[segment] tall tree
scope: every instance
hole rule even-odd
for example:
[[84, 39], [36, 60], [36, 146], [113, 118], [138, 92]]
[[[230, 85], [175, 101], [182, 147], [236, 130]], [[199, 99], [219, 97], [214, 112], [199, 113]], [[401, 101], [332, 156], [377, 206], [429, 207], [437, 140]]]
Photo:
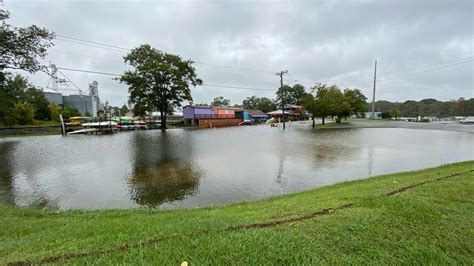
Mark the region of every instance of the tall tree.
[[258, 97], [254, 95], [255, 96], [247, 97], [247, 98], [243, 100], [242, 105], [244, 109], [250, 109], [254, 110], [258, 108], [259, 97], [258, 99]]
[[257, 109], [263, 111], [261, 112], [267, 113], [273, 111], [277, 109], [277, 105], [274, 100], [264, 97], [258, 98]]
[[343, 98], [338, 99], [340, 103], [339, 106], [340, 110], [337, 114], [337, 122], [341, 123], [341, 118], [346, 118], [353, 114], [355, 114], [367, 111], [367, 99], [361, 91], [357, 89], [345, 89], [343, 93]]
[[283, 87], [278, 88], [276, 95], [277, 95], [277, 101], [281, 104], [282, 94], [285, 98], [285, 103], [288, 104], [302, 104], [303, 100], [306, 95], [305, 88], [302, 84], [296, 84], [292, 87], [288, 85], [284, 85]]
[[1, 55], [0, 66], [0, 123], [7, 125], [12, 125], [16, 123], [17, 118], [15, 115], [15, 105], [16, 101], [15, 94], [10, 91], [8, 84], [6, 84], [8, 76], [11, 75], [6, 69], [20, 69], [28, 72], [33, 73], [39, 70], [47, 69], [39, 63], [39, 58], [45, 58], [47, 49], [53, 45], [52, 41], [54, 34], [42, 28], [35, 26], [31, 26], [23, 28], [12, 26], [6, 23], [10, 15], [6, 10], [0, 10], [1, 29], [0, 32], [0, 51]]
[[298, 104], [296, 105], [302, 104], [303, 100], [306, 95], [305, 88], [303, 85], [299, 84], [295, 84], [292, 88], [291, 92], [291, 96], [294, 102], [293, 104]]
[[121, 116], [125, 116], [130, 110], [125, 103], [120, 109], [120, 114]]
[[228, 107], [230, 105], [230, 101], [229, 99], [225, 99], [223, 96], [219, 96], [215, 98], [214, 98], [210, 105], [212, 106], [223, 107]]
[[316, 100], [313, 94], [309, 93], [307, 93], [304, 98], [302, 102], [303, 105], [306, 111], [308, 111], [311, 115], [312, 123], [312, 127], [315, 128], [315, 116], [317, 112]]
[[5, 76], [4, 69], [21, 69], [33, 73], [39, 70], [44, 70], [47, 68], [39, 63], [39, 58], [45, 58], [47, 49], [53, 45], [52, 40], [54, 38], [54, 34], [46, 29], [34, 25], [22, 28], [20, 27], [13, 27], [6, 22], [10, 15], [8, 11], [0, 10], [1, 29], [0, 34], [0, 51], [3, 59], [0, 62], [0, 83], [5, 82]]
[[129, 102], [134, 105], [148, 106], [152, 107], [160, 112], [161, 120], [161, 129], [166, 129], [166, 114], [171, 111], [173, 107], [180, 107], [183, 101], [192, 101], [190, 86], [202, 85], [202, 80], [198, 78], [195, 72], [195, 68], [192, 66], [193, 62], [189, 60], [183, 60], [180, 56], [162, 52], [154, 48], [147, 44], [144, 44], [134, 49], [124, 57], [126, 63], [133, 67], [133, 70], [128, 70], [121, 76], [120, 81], [129, 86]]

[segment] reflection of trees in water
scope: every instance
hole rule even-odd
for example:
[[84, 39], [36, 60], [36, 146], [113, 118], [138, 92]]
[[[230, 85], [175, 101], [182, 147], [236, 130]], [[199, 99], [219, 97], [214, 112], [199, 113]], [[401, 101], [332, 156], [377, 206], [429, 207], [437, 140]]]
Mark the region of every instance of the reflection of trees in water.
[[197, 190], [202, 173], [193, 167], [191, 163], [182, 163], [178, 161], [165, 162], [154, 167], [139, 171], [136, 171], [130, 181], [131, 186], [131, 197], [139, 204], [143, 205], [156, 206], [165, 202], [172, 202], [177, 200], [181, 200], [195, 193]]
[[312, 141], [308, 143], [305, 147], [312, 155], [314, 167], [325, 167], [339, 164], [361, 156], [360, 152], [364, 150], [355, 142], [359, 141], [356, 130], [336, 129], [338, 130], [332, 130], [316, 131], [312, 137]]
[[13, 173], [12, 165], [13, 151], [17, 142], [10, 141], [8, 142], [1, 142], [0, 145], [0, 203], [14, 204], [13, 181], [12, 177]]
[[185, 138], [178, 134], [163, 131], [156, 134], [135, 134], [133, 146], [134, 147], [133, 172], [128, 183], [130, 186], [130, 194], [133, 200], [142, 205], [157, 206], [165, 202], [171, 202], [183, 199], [194, 194], [197, 190], [199, 185], [199, 181], [202, 175], [202, 171], [196, 167], [192, 161], [192, 146], [189, 138]]
[[355, 141], [360, 141], [357, 131], [340, 129], [336, 130], [299, 130], [297, 135], [291, 136], [282, 135], [278, 140], [275, 151], [278, 155], [277, 173], [275, 181], [279, 186], [285, 186], [287, 182], [285, 174], [285, 161], [290, 158], [295, 161], [300, 160], [309, 161], [310, 165], [314, 168], [331, 167], [360, 157], [363, 150]]

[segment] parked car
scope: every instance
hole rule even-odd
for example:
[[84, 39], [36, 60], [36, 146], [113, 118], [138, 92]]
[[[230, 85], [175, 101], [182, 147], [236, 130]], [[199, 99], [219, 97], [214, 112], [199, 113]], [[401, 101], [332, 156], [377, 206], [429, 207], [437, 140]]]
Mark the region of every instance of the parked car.
[[239, 123], [240, 126], [245, 125], [253, 125], [253, 122], [250, 120], [245, 120]]

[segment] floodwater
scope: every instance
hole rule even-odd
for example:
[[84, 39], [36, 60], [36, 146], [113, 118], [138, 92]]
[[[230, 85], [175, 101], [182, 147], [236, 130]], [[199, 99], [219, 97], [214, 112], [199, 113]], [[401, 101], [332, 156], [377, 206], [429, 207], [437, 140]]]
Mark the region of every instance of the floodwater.
[[395, 128], [378, 128], [323, 130], [293, 127], [286, 131], [266, 126], [248, 126], [205, 130], [191, 130], [175, 129], [162, 132], [158, 130], [122, 132], [113, 135], [93, 136], [43, 136], [0, 139], [0, 203], [15, 205], [63, 210], [70, 209], [92, 209], [131, 208], [145, 206], [169, 209], [216, 205], [246, 200], [252, 200], [324, 186], [344, 181], [365, 178], [370, 176], [424, 168], [449, 163], [474, 159], [474, 133]]

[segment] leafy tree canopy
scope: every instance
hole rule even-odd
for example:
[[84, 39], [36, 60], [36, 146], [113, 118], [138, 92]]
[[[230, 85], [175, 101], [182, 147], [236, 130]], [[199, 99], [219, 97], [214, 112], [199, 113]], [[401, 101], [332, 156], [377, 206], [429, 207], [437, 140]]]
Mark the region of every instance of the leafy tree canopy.
[[120, 114], [121, 116], [125, 116], [130, 110], [125, 103], [120, 109]]
[[[39, 63], [38, 59], [46, 56], [47, 49], [53, 45], [52, 40], [54, 38], [54, 34], [46, 29], [34, 25], [22, 28], [20, 27], [13, 27], [6, 22], [10, 15], [7, 11], [0, 10], [1, 29], [0, 34], [0, 50], [2, 55], [2, 59], [0, 63], [0, 72], [4, 69], [21, 69], [33, 73], [39, 70], [45, 70], [46, 68]], [[1, 81], [2, 83], [5, 77], [2, 73]]]
[[278, 88], [276, 95], [277, 95], [277, 101], [280, 105], [282, 98], [282, 90], [285, 100], [285, 104], [302, 104], [304, 98], [306, 94], [304, 86], [300, 84], [296, 84], [292, 87], [288, 85], [284, 85], [283, 87]]
[[333, 116], [337, 117], [337, 122], [340, 122], [342, 117], [347, 117], [353, 114], [366, 111], [367, 102], [366, 102], [367, 98], [363, 95], [361, 91], [357, 89], [346, 89], [342, 92], [336, 85], [329, 86], [322, 84], [317, 84], [312, 90], [314, 94], [307, 94], [303, 99], [304, 108], [314, 116], [312, 117], [321, 117], [323, 124], [326, 116]]
[[147, 108], [152, 108], [161, 112], [161, 128], [166, 130], [166, 113], [170, 112], [173, 107], [180, 107], [183, 101], [187, 101], [192, 102], [190, 86], [202, 85], [202, 80], [198, 78], [195, 72], [195, 68], [192, 66], [193, 62], [189, 60], [183, 60], [180, 56], [162, 52], [154, 48], [147, 44], [144, 44], [134, 49], [124, 57], [125, 62], [130, 65], [133, 69], [126, 71], [119, 80], [129, 86], [129, 102], [133, 105], [137, 105]]
[[219, 96], [219, 97], [214, 98], [210, 105], [212, 106], [223, 107], [228, 107], [230, 105], [230, 101], [229, 99], [225, 99], [223, 96]]

